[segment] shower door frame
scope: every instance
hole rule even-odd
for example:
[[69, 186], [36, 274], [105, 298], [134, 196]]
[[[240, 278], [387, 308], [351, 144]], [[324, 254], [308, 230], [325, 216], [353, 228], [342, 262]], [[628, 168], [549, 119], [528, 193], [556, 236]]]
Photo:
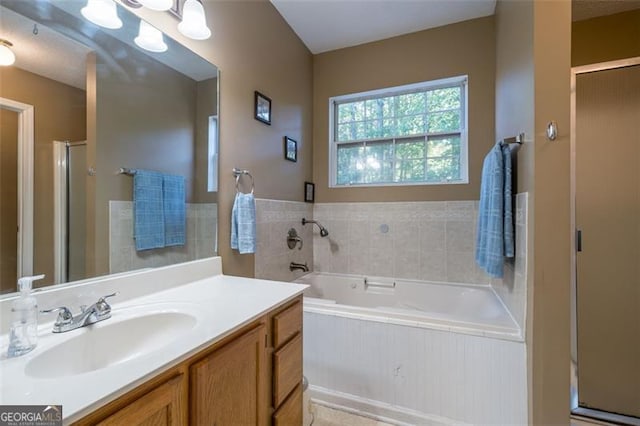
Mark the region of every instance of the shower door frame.
[[570, 369], [571, 373], [570, 394], [570, 404], [571, 414], [626, 425], [640, 425], [640, 419], [632, 417], [580, 406], [578, 395], [578, 370], [577, 347], [577, 239], [576, 215], [576, 93], [577, 75], [588, 73], [636, 66], [640, 66], [640, 56], [626, 59], [584, 65], [571, 68], [571, 94], [570, 127], [570, 157], [571, 195], [570, 199], [571, 219], [571, 226], [576, 234], [576, 238], [571, 238], [571, 247], [572, 253], [571, 262], [571, 350]]

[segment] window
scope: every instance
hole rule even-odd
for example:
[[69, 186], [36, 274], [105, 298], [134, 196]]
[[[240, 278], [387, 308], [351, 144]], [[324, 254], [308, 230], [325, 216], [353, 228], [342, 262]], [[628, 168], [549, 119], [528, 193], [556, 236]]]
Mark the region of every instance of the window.
[[208, 165], [207, 188], [208, 192], [218, 192], [218, 120], [217, 116], [209, 116], [208, 137]]
[[467, 77], [465, 76], [330, 98], [330, 187], [468, 183], [466, 115]]

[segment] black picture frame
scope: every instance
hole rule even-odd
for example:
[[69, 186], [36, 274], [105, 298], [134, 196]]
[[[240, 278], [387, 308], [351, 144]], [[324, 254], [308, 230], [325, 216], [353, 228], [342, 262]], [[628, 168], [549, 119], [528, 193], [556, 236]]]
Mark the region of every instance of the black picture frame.
[[284, 158], [289, 161], [297, 162], [297, 143], [298, 142], [287, 136], [284, 137]]
[[259, 121], [268, 125], [271, 125], [271, 108], [272, 102], [270, 98], [259, 92], [255, 90], [254, 95], [254, 115], [255, 119]]
[[304, 201], [306, 202], [313, 203], [315, 199], [315, 184], [311, 182], [304, 182]]

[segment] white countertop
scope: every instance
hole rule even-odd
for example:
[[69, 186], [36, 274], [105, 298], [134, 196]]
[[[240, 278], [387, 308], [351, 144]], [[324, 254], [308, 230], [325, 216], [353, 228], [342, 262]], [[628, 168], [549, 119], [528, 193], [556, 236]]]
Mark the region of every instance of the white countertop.
[[[94, 410], [120, 396], [161, 372], [166, 370], [259, 317], [273, 308], [301, 294], [306, 285], [217, 275], [117, 303], [117, 298], [112, 299], [112, 318], [87, 327], [64, 333], [55, 334], [51, 332], [52, 322], [39, 325], [39, 344], [31, 353], [12, 359], [6, 359], [6, 347], [1, 348], [3, 355], [0, 361], [0, 405], [38, 404], [47, 405], [62, 405], [65, 424], [79, 419]], [[169, 312], [179, 310], [195, 315], [198, 321], [194, 327], [157, 350], [105, 368], [81, 374], [48, 379], [30, 377], [25, 372], [25, 368], [30, 361], [48, 349], [83, 333], [90, 333], [94, 328], [105, 327], [148, 311], [157, 312]], [[112, 345], [118, 345], [119, 341], [113, 340]]]

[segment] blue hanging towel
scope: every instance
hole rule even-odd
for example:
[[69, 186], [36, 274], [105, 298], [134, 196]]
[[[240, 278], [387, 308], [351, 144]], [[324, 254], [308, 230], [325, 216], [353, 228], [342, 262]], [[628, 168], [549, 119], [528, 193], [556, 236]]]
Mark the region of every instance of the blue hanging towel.
[[165, 228], [163, 198], [163, 175], [157, 172], [144, 170], [136, 170], [134, 177], [134, 188], [133, 192], [134, 210], [134, 234], [136, 251], [165, 247]]
[[490, 151], [484, 159], [481, 182], [480, 201], [478, 216], [476, 247], [475, 257], [477, 264], [491, 276], [498, 278], [503, 278], [504, 257], [514, 257], [513, 224], [511, 185], [511, 152], [508, 145], [496, 144]]
[[185, 193], [185, 180], [183, 176], [175, 175], [165, 175], [163, 177], [163, 198], [165, 247], [185, 245], [186, 212]]
[[255, 201], [253, 193], [245, 194], [237, 191], [232, 210], [231, 227], [231, 248], [236, 249], [242, 254], [255, 253], [256, 247], [256, 222]]

